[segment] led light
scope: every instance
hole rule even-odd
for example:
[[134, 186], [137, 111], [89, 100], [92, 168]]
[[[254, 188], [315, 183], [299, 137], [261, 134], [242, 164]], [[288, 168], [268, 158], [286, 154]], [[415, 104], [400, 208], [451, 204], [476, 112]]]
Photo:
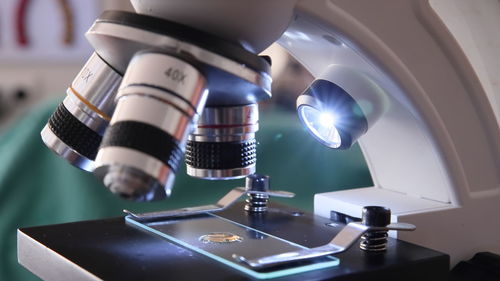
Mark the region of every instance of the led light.
[[334, 125], [335, 120], [332, 114], [324, 112], [322, 113], [321, 113], [319, 117], [319, 121], [321, 125], [321, 126], [326, 127], [330, 127]]
[[313, 107], [304, 105], [298, 108], [299, 117], [303, 123], [316, 138], [322, 143], [332, 148], [338, 148], [341, 146], [342, 142], [340, 135], [335, 125], [335, 118], [333, 114], [327, 112], [323, 112]]
[[[367, 117], [364, 112], [370, 112], [366, 106], [362, 109], [364, 99], [360, 99], [361, 103], [356, 100], [343, 88], [337, 84], [325, 79], [316, 79], [297, 99], [297, 108], [300, 120], [312, 135], [324, 145], [336, 149], [349, 149], [368, 129]], [[359, 76], [352, 76], [352, 70], [344, 73], [349, 74], [347, 78], [348, 86], [354, 83], [359, 86], [363, 80], [353, 78], [359, 78]], [[357, 88], [353, 86], [347, 89], [355, 88], [350, 92], [357, 93]], [[333, 80], [339, 77], [329, 77]], [[374, 119], [373, 115], [369, 115]]]

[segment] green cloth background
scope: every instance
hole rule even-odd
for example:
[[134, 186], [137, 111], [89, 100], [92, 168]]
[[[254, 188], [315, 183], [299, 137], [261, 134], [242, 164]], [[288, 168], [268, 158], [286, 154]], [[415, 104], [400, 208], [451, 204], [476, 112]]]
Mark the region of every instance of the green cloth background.
[[[50, 115], [56, 107], [58, 103], [50, 102], [32, 111], [2, 134], [0, 140], [0, 280], [39, 280], [35, 276], [18, 264], [17, 259], [16, 228], [61, 223], [73, 221], [95, 219], [122, 215], [122, 209], [129, 209], [135, 211], [151, 211], [201, 205], [215, 202], [232, 188], [244, 185], [244, 180], [220, 181], [208, 181], [191, 178], [185, 174], [185, 168], [179, 170], [171, 198], [162, 202], [146, 203], [134, 203], [117, 198], [109, 192], [90, 174], [73, 167], [47, 149], [41, 140], [40, 132]], [[370, 186], [372, 184], [368, 169], [358, 146], [346, 151], [335, 151], [322, 146], [309, 136], [294, 113], [274, 109], [261, 112], [260, 130], [257, 135], [258, 145], [258, 156], [257, 169], [259, 173], [271, 175], [271, 188], [296, 192], [296, 197], [292, 199], [271, 199], [309, 211], [313, 209], [313, 195], [317, 193], [349, 188]]]

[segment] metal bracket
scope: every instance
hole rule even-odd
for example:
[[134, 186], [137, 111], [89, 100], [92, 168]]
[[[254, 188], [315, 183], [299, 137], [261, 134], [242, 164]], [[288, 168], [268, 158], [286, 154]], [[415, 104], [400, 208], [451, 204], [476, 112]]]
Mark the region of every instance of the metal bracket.
[[181, 217], [201, 214], [209, 212], [212, 213], [221, 211], [227, 208], [239, 200], [244, 194], [265, 194], [269, 196], [287, 198], [291, 198], [295, 196], [294, 193], [283, 191], [273, 191], [269, 190], [264, 192], [249, 190], [243, 187], [238, 187], [233, 189], [223, 197], [215, 204], [184, 208], [172, 210], [136, 214], [128, 210], [123, 210], [123, 212], [132, 217], [137, 221], [149, 221], [165, 219], [176, 217]]
[[383, 227], [370, 226], [357, 222], [351, 222], [344, 227], [328, 244], [313, 248], [290, 252], [249, 260], [242, 256], [234, 254], [232, 256], [236, 261], [244, 263], [253, 268], [264, 268], [278, 265], [294, 261], [309, 259], [335, 254], [345, 251], [351, 246], [367, 231], [385, 231], [389, 230], [408, 231], [412, 231], [416, 229], [415, 225], [404, 223], [393, 223]]

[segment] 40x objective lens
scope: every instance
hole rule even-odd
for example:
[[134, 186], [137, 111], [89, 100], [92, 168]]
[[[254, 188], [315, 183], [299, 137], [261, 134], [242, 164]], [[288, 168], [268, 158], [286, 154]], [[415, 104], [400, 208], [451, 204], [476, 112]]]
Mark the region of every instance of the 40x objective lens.
[[97, 156], [95, 173], [111, 191], [129, 199], [140, 201], [147, 201], [165, 198], [170, 193], [178, 166], [183, 155], [188, 134], [192, 131], [200, 113], [204, 107], [207, 96], [205, 77], [194, 67], [186, 62], [170, 55], [159, 53], [140, 53], [133, 58], [126, 72], [117, 97], [117, 105], [109, 127], [106, 132]]

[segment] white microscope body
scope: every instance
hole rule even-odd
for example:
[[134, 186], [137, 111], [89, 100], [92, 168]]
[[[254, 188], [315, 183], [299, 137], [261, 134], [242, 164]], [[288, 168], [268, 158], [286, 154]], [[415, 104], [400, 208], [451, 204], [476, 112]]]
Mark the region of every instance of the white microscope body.
[[[393, 221], [406, 221], [418, 226], [414, 233], [398, 233], [398, 238], [450, 254], [452, 266], [480, 251], [500, 252], [500, 220], [495, 218], [500, 206], [500, 134], [499, 126], [498, 77], [500, 61], [492, 46], [499, 46], [500, 37], [492, 38], [494, 26], [498, 26], [499, 2], [481, 1], [472, 3], [464, 1], [385, 1], [383, 5], [379, 2], [367, 1], [360, 5], [350, 1], [330, 1], [321, 10], [303, 1], [298, 3], [296, 10], [300, 15], [280, 40], [316, 76], [330, 64], [352, 65], [374, 77], [388, 94], [385, 103], [385, 111], [378, 122], [359, 140], [373, 178], [374, 187], [315, 195], [315, 214], [329, 217], [331, 210], [357, 217], [364, 205], [383, 205], [392, 209]], [[318, 49], [307, 49], [305, 42], [289, 45], [289, 35], [299, 32], [306, 33]], [[330, 35], [342, 42], [336, 47], [323, 43]], [[447, 27], [437, 16], [437, 12], [449, 22]], [[356, 59], [356, 53], [364, 56], [363, 60]], [[349, 51], [341, 50], [350, 47]]]
[[[393, 222], [402, 221], [418, 225], [415, 232], [397, 234], [397, 238], [442, 251], [451, 255], [452, 265], [481, 251], [500, 252], [500, 220], [495, 215], [500, 209], [500, 85], [498, 75], [500, 71], [500, 37], [497, 32], [500, 21], [500, 3], [496, 1], [423, 1], [419, 0], [351, 1], [344, 0], [254, 1], [170, 1], [133, 1], [136, 12], [170, 19], [238, 41], [251, 51], [259, 52], [283, 33], [278, 42], [305, 66], [314, 76], [328, 79], [342, 87], [355, 87], [356, 81], [343, 78], [338, 80], [327, 72], [332, 65], [348, 67], [370, 78], [385, 94], [380, 96], [354, 92], [353, 97], [361, 106], [365, 115], [375, 114], [377, 121], [368, 120], [370, 130], [359, 141], [372, 175], [374, 186], [363, 188], [315, 195], [315, 214], [329, 218], [331, 210], [359, 218], [363, 205], [381, 205], [391, 208]], [[234, 26], [212, 24], [217, 17], [223, 17], [225, 22], [235, 22]]]

